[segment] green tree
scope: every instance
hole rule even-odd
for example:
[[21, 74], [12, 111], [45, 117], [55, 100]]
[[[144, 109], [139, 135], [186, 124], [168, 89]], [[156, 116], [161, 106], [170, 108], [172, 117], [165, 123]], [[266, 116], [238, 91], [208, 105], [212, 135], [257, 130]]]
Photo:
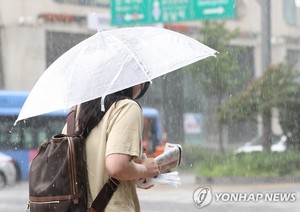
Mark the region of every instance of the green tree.
[[[196, 70], [192, 72], [193, 78], [200, 86], [203, 93], [208, 98], [215, 98], [217, 102], [217, 106], [221, 104], [226, 95], [235, 91], [237, 87], [242, 85], [246, 78], [246, 72], [240, 73], [240, 65], [237, 61], [239, 55], [245, 49], [240, 47], [230, 45], [230, 42], [239, 35], [238, 30], [230, 31], [225, 28], [224, 22], [212, 21], [204, 21], [200, 32], [201, 38], [201, 42], [218, 51], [218, 53], [215, 58], [213, 57], [206, 59], [188, 67], [189, 69]], [[222, 124], [217, 123], [218, 127], [220, 152], [224, 152], [224, 149], [222, 133]]]
[[283, 128], [286, 132], [290, 127], [288, 122], [292, 120], [290, 115], [297, 113], [295, 105], [300, 105], [298, 94], [300, 90], [299, 84], [296, 80], [299, 76], [299, 72], [295, 71], [291, 66], [284, 64], [273, 66], [269, 66], [262, 76], [252, 81], [245, 90], [234, 97], [228, 100], [220, 107], [218, 112], [220, 123], [225, 123], [230, 124], [254, 118], [259, 114], [262, 116], [264, 128], [263, 135], [263, 149], [270, 152], [272, 131], [271, 130], [271, 118], [272, 114], [271, 112], [272, 108], [278, 108], [282, 114], [285, 114], [285, 122], [283, 122]]
[[300, 150], [300, 90], [299, 90], [288, 95], [285, 102], [283, 102], [279, 105], [280, 111], [280, 123], [284, 132], [284, 134], [288, 135], [288, 148]]

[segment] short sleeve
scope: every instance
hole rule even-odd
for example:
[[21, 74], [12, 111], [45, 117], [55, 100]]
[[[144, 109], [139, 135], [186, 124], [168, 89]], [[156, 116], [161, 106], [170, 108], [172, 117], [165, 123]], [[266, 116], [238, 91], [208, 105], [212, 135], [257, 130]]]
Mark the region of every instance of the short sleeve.
[[134, 157], [138, 157], [141, 155], [142, 123], [142, 111], [139, 105], [135, 102], [131, 100], [120, 100], [117, 104], [112, 106], [115, 111], [110, 119], [107, 135], [107, 141], [106, 156], [116, 153], [130, 155]]

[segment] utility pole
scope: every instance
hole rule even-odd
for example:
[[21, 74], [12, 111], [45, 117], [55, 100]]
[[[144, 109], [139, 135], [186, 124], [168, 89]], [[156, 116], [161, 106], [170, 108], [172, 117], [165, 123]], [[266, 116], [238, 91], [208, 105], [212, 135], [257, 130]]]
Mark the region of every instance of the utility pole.
[[[271, 56], [271, 4], [271, 0], [257, 0], [258, 2], [261, 6], [261, 44], [262, 54], [261, 63], [262, 67], [261, 67], [263, 72], [269, 67], [272, 61]], [[266, 151], [270, 151], [271, 147], [272, 123], [271, 125], [272, 114], [270, 109], [262, 112], [262, 123], [263, 141], [262, 139], [263, 149]]]
[[261, 6], [261, 38], [262, 58], [262, 69], [263, 71], [267, 69], [267, 68], [271, 63], [271, 1], [269, 0], [258, 0]]

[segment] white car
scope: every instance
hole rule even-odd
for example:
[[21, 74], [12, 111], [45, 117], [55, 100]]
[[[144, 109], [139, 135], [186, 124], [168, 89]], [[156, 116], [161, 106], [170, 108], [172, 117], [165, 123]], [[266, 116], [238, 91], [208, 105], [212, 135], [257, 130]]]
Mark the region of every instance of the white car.
[[17, 179], [17, 173], [16, 168], [14, 163], [13, 158], [0, 152], [0, 189], [6, 186], [7, 185], [11, 185], [15, 183]]
[[[238, 148], [233, 152], [236, 153], [244, 153], [259, 152], [263, 151], [262, 141], [262, 137], [258, 136], [252, 139], [244, 145]], [[286, 150], [286, 146], [287, 136], [284, 135], [280, 136], [274, 136], [276, 135], [272, 136], [272, 140], [271, 151], [274, 152], [282, 152]]]

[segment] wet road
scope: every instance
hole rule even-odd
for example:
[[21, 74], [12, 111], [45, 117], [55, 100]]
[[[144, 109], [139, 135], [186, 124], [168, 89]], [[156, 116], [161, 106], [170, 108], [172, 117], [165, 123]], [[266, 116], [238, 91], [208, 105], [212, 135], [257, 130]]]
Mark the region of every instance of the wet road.
[[[167, 186], [159, 186], [148, 191], [138, 190], [143, 212], [157, 212], [162, 211], [171, 212], [198, 212], [224, 212], [222, 211], [231, 212], [254, 212], [268, 212], [287, 211], [300, 212], [300, 183], [287, 183], [265, 184], [242, 184], [210, 185], [203, 185], [195, 183], [193, 176], [187, 175], [182, 176], [182, 184], [178, 189]], [[258, 201], [252, 201], [248, 199], [250, 201], [228, 201], [225, 195], [232, 194], [236, 195], [239, 194], [245, 194], [256, 197], [257, 193], [268, 195], [277, 194], [291, 195], [296, 199], [291, 198], [290, 201], [281, 201], [275, 198], [271, 201], [266, 201], [262, 200]], [[193, 196], [195, 191], [199, 188], [205, 187], [207, 186], [211, 188], [213, 195], [217, 194], [217, 196], [224, 195], [223, 201], [217, 200], [215, 195], [210, 203], [210, 204], [200, 209], [196, 207]]]
[[[241, 211], [245, 212], [249, 211], [262, 212], [291, 211], [295, 212], [300, 211], [300, 183], [284, 183], [262, 184], [249, 184], [239, 185], [235, 184], [217, 185], [203, 185], [195, 183], [195, 177], [190, 174], [180, 174], [182, 184], [177, 188], [165, 185], [160, 185], [148, 190], [138, 190], [141, 206], [143, 212], [195, 212], [193, 211], [214, 212], [224, 211], [235, 212]], [[278, 193], [287, 195], [291, 194], [296, 196], [294, 201], [281, 201], [277, 198], [272, 201], [266, 201], [262, 200], [258, 201], [227, 201], [228, 199], [223, 199], [223, 201], [216, 201], [216, 196], [214, 196], [209, 204], [201, 209], [197, 208], [194, 202], [193, 195], [197, 188], [207, 186], [212, 190], [212, 195], [231, 194], [239, 194], [244, 193], [256, 195], [257, 193], [270, 194]], [[23, 182], [13, 186], [0, 190], [0, 212], [16, 212], [25, 211], [28, 194], [28, 182]]]

